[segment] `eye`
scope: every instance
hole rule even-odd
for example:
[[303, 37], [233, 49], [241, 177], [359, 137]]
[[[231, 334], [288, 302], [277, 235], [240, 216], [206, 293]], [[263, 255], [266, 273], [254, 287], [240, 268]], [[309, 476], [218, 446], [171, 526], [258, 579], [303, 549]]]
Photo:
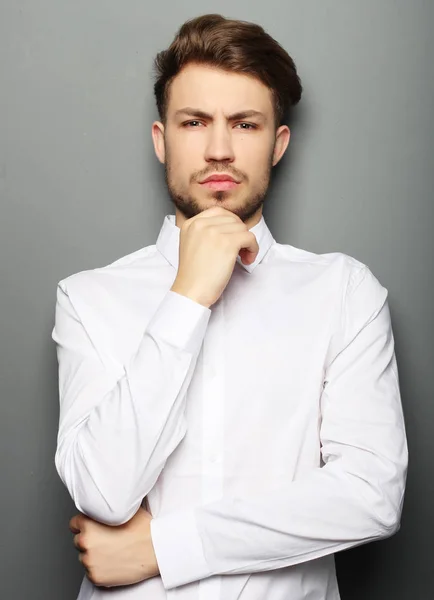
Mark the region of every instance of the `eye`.
[[242, 129], [256, 129], [257, 127], [256, 125], [249, 123], [241, 123], [237, 124], [237, 128], [239, 124], [240, 125], [243, 126], [248, 126], [246, 127], [242, 127]]
[[183, 124], [184, 127], [188, 127], [192, 125], [193, 124], [201, 124], [201, 122], [197, 120], [194, 120], [187, 122]]

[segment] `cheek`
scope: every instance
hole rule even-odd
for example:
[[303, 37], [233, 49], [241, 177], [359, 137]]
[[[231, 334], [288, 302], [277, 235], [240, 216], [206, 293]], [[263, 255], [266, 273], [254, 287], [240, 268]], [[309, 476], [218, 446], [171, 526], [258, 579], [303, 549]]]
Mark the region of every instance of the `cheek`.
[[182, 154], [172, 153], [167, 161], [169, 180], [171, 184], [183, 189], [188, 187], [189, 185], [192, 172], [192, 164], [191, 157], [188, 152], [183, 152]]
[[239, 144], [235, 156], [236, 156], [235, 163], [240, 169], [248, 174], [251, 182], [254, 182], [262, 179], [269, 169], [272, 156], [272, 149], [263, 144], [257, 144], [249, 143], [249, 140], [245, 140], [245, 144]]
[[274, 149], [274, 143], [268, 136], [250, 135], [244, 135], [234, 136], [233, 141], [236, 159], [243, 160], [248, 159], [251, 164], [254, 162], [257, 166], [263, 165], [267, 166]]
[[177, 155], [182, 157], [186, 155], [199, 154], [203, 151], [206, 145], [206, 139], [202, 131], [181, 131], [179, 135], [173, 141], [172, 146]]
[[169, 145], [167, 156], [170, 161], [172, 169], [180, 172], [187, 173], [193, 169], [195, 165], [200, 164], [200, 157], [203, 156], [203, 144], [200, 139], [201, 136], [196, 135], [184, 136], [183, 139]]

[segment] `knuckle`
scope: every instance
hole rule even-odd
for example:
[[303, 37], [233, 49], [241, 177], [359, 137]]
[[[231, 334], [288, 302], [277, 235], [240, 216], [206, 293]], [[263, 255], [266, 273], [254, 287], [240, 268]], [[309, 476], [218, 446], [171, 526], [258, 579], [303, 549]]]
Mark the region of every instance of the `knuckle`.
[[204, 211], [205, 212], [212, 214], [215, 213], [220, 213], [227, 212], [227, 209], [222, 208], [224, 207], [218, 206], [217, 205], [209, 208]]
[[104, 581], [102, 579], [97, 573], [93, 572], [92, 575], [92, 581], [96, 586], [100, 586], [103, 585]]
[[92, 569], [88, 569], [87, 572], [87, 577], [90, 581], [96, 585], [98, 584], [97, 581], [98, 581], [96, 576], [95, 575], [94, 571]]
[[219, 234], [220, 230], [218, 225], [213, 224], [209, 224], [207, 227], [207, 232], [206, 230], [207, 235], [210, 235], [215, 237], [219, 237]]
[[84, 529], [84, 528], [86, 524], [86, 519], [84, 515], [80, 514], [77, 518], [77, 523], [78, 527], [80, 530]]
[[200, 230], [202, 227], [203, 223], [203, 219], [195, 219], [189, 223], [185, 222], [183, 223], [182, 227], [184, 227], [184, 230], [188, 228], [190, 230], [195, 232]]
[[231, 252], [233, 251], [235, 246], [234, 241], [231, 235], [226, 235], [228, 236], [223, 236], [222, 242], [222, 246], [225, 251]]
[[82, 548], [85, 550], [87, 550], [89, 546], [88, 542], [88, 538], [82, 534], [77, 538], [77, 542], [80, 548]]

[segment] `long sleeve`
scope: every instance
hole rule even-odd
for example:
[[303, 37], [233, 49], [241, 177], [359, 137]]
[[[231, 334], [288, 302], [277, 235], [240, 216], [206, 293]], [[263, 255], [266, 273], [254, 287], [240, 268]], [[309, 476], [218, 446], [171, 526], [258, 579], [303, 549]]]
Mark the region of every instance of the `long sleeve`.
[[387, 292], [365, 266], [357, 272], [348, 288], [342, 316], [342, 325], [334, 340], [335, 351], [326, 366], [324, 386], [321, 396], [321, 414], [320, 433], [322, 465], [293, 481], [283, 482], [280, 488], [245, 497], [230, 497], [208, 504], [154, 518], [151, 522], [151, 534], [163, 584], [167, 589], [218, 574], [252, 573], [282, 568], [393, 535], [399, 528], [406, 478], [408, 454]]
[[190, 382], [211, 312], [210, 310], [186, 297], [169, 290], [143, 333], [139, 346], [127, 364], [120, 369], [110, 369], [102, 359], [95, 342], [73, 304], [65, 284], [61, 281], [57, 287], [55, 323], [52, 336], [57, 345], [60, 408], [59, 425], [55, 463], [59, 476], [67, 488], [78, 510], [100, 522], [112, 525], [119, 525], [129, 520], [137, 511], [143, 499], [155, 483], [168, 457], [186, 434], [186, 421], [184, 415], [185, 394]]

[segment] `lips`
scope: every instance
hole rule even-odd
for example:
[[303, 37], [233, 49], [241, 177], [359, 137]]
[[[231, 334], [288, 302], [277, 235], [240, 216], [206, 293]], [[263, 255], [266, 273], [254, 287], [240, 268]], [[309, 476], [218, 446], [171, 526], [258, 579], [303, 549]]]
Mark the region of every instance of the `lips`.
[[219, 182], [224, 182], [222, 181], [228, 182], [239, 183], [232, 176], [225, 174], [214, 174], [200, 182], [203, 183], [207, 183], [212, 181]]
[[205, 188], [216, 191], [224, 191], [231, 190], [237, 187], [239, 184], [233, 180], [225, 179], [227, 180], [214, 180], [212, 179], [201, 184]]

